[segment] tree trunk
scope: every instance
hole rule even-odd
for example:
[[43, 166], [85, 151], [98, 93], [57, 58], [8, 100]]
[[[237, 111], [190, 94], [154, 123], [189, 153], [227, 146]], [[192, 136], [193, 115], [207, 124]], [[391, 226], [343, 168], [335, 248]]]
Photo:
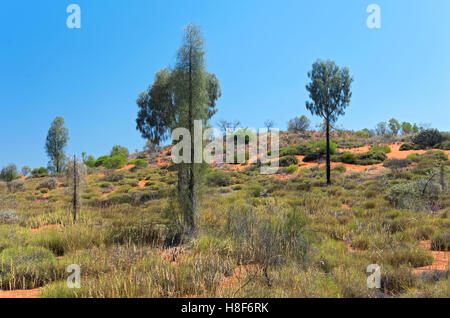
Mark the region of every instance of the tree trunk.
[[329, 126], [329, 120], [330, 119], [326, 118], [326, 169], [327, 181], [327, 185], [330, 186], [331, 184], [331, 173], [330, 154], [330, 145]]
[[73, 170], [74, 168], [73, 175], [73, 184], [74, 182], [73, 188], [74, 190], [73, 195], [73, 219], [74, 223], [76, 221], [77, 209], [78, 202], [77, 201], [77, 168], [76, 161], [76, 157], [74, 154], [74, 163]]
[[188, 187], [190, 204], [186, 222], [186, 224], [190, 230], [194, 230], [194, 217], [196, 213], [197, 205], [196, 207], [197, 201], [195, 190], [195, 175], [194, 152], [194, 140], [193, 117], [193, 94], [192, 71], [192, 43], [190, 43], [189, 56], [189, 115], [189, 129], [191, 137], [191, 161], [189, 164], [189, 182]]

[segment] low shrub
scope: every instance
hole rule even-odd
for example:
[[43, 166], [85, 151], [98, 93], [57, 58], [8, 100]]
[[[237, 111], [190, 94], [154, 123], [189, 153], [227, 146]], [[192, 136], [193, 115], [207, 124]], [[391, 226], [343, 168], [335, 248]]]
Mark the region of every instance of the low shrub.
[[148, 164], [146, 160], [142, 159], [138, 159], [134, 160], [128, 163], [131, 164], [135, 165], [135, 169], [142, 169], [146, 167], [147, 167]]
[[298, 169], [298, 165], [294, 164], [291, 165], [286, 168], [286, 173], [289, 174], [295, 173]]
[[220, 170], [212, 170], [214, 171], [209, 172], [206, 177], [207, 184], [211, 186], [216, 186], [225, 187], [231, 185], [233, 182], [232, 178], [229, 174], [224, 172]]
[[43, 177], [48, 175], [48, 170], [44, 167], [39, 167], [41, 168], [36, 168], [32, 170], [31, 175], [32, 173], [32, 177]]
[[57, 188], [58, 186], [58, 181], [56, 178], [50, 177], [41, 181], [36, 188], [37, 190], [45, 188], [49, 190], [53, 190]]
[[435, 251], [449, 251], [450, 249], [450, 233], [447, 229], [447, 231], [443, 230], [438, 230], [432, 235], [431, 240], [431, 249]]
[[432, 147], [442, 142], [443, 141], [443, 137], [439, 131], [440, 130], [434, 129], [427, 129], [429, 130], [425, 130], [414, 136], [412, 140], [414, 144], [419, 146], [421, 149], [425, 149], [429, 147]]
[[113, 157], [109, 157], [103, 162], [103, 166], [109, 169], [119, 169], [125, 166], [127, 162], [126, 158], [122, 156], [111, 156]]
[[286, 156], [281, 158], [280, 157], [279, 163], [281, 167], [289, 167], [291, 165], [298, 165], [298, 159], [294, 156]]

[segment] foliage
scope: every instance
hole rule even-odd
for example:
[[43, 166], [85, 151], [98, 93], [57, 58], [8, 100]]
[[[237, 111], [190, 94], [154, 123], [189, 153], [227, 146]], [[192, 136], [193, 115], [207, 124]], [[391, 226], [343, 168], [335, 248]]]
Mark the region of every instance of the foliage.
[[294, 156], [287, 156], [280, 158], [279, 163], [279, 165], [282, 167], [288, 167], [292, 165], [298, 165], [298, 159]]
[[422, 131], [420, 133], [414, 136], [412, 140], [414, 144], [422, 148], [420, 149], [425, 149], [429, 147], [432, 147], [438, 144], [443, 141], [443, 137], [440, 132], [436, 129], [430, 129]]
[[50, 160], [50, 167], [53, 167], [57, 172], [61, 172], [63, 168], [65, 159], [65, 148], [69, 139], [69, 132], [65, 125], [64, 118], [60, 117], [56, 117], [54, 121], [52, 122], [48, 132], [45, 147], [46, 152]]
[[207, 174], [206, 179], [207, 184], [211, 186], [216, 186], [225, 187], [230, 185], [234, 182], [233, 181], [230, 175], [220, 170], [212, 170]]
[[50, 177], [51, 178], [47, 178], [41, 181], [36, 188], [37, 189], [41, 189], [45, 188], [51, 190], [53, 190], [57, 188], [58, 186], [58, 181], [56, 178]]
[[303, 132], [308, 130], [310, 126], [310, 120], [304, 115], [300, 116], [302, 117], [294, 117], [293, 119], [289, 120], [288, 127], [288, 131], [291, 132], [296, 133]]
[[10, 182], [18, 178], [18, 174], [16, 165], [12, 163], [1, 169], [1, 173], [0, 171], [0, 180], [7, 182]]

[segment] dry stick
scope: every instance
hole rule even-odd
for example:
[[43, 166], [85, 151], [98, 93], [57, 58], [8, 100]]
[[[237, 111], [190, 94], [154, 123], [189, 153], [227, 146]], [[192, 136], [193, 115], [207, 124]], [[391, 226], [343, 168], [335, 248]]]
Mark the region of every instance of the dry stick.
[[73, 203], [73, 219], [74, 223], [76, 221], [77, 203], [77, 172], [76, 161], [76, 157], [74, 154], [74, 181], [73, 179], [74, 184]]

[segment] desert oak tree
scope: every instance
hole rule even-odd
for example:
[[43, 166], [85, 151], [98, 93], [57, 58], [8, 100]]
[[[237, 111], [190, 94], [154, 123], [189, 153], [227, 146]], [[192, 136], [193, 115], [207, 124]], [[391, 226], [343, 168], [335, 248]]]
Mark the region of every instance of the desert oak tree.
[[67, 144], [69, 138], [69, 134], [68, 130], [65, 126], [64, 118], [60, 117], [56, 117], [52, 123], [47, 135], [45, 147], [46, 152], [50, 160], [49, 165], [54, 168], [56, 172], [61, 172], [64, 165], [65, 158], [65, 148]]
[[[157, 73], [155, 81], [146, 92], [141, 93], [137, 101], [139, 109], [137, 120], [137, 128], [145, 138], [156, 144], [168, 139], [172, 130], [178, 128], [186, 128], [194, 137], [194, 120], [201, 120], [204, 126], [208, 126], [208, 120], [217, 112], [216, 101], [221, 95], [220, 84], [216, 76], [206, 71], [205, 63], [204, 40], [199, 28], [191, 23], [186, 28], [182, 44], [178, 52], [176, 64], [174, 69], [165, 68]], [[195, 229], [195, 218], [198, 208], [198, 189], [200, 180], [201, 164], [194, 163], [194, 138], [191, 138], [191, 147], [190, 162], [177, 164], [178, 176], [178, 200], [183, 210], [184, 223], [189, 232]]]
[[341, 68], [333, 61], [328, 60], [326, 61], [318, 60], [312, 65], [312, 69], [308, 74], [308, 78], [312, 81], [306, 87], [311, 101], [306, 101], [306, 108], [314, 115], [322, 117], [326, 126], [326, 160], [327, 184], [331, 186], [330, 167], [330, 124], [334, 123], [340, 115], [343, 115], [345, 109], [349, 104], [352, 96], [351, 89], [351, 84], [353, 80], [348, 68]]

